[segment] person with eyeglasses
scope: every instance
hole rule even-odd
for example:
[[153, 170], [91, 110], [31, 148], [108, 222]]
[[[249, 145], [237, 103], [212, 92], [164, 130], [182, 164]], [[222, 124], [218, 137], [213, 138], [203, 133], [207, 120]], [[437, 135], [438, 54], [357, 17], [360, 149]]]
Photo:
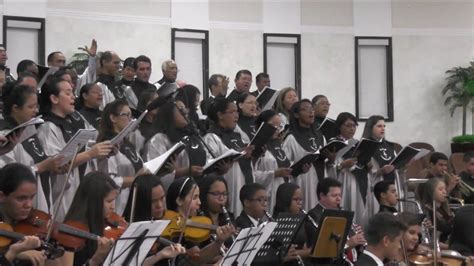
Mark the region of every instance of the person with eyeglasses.
[[[144, 173], [143, 165], [143, 161], [136, 148], [126, 137], [115, 152], [106, 158], [97, 159], [97, 168], [98, 170], [109, 174], [120, 188], [120, 192], [115, 202], [116, 206], [116, 212], [122, 216], [130, 191], [131, 185], [137, 176]], [[104, 108], [97, 138], [97, 142], [100, 142], [113, 139], [119, 133], [131, 122], [132, 112], [125, 100], [115, 100]]]
[[86, 120], [96, 129], [98, 129], [100, 120], [102, 113], [100, 109], [101, 103], [102, 105], [103, 95], [102, 88], [96, 83], [88, 83], [81, 88], [79, 96], [76, 101], [77, 101], [76, 107]]
[[238, 199], [239, 192], [244, 184], [254, 183], [261, 176], [254, 171], [252, 164], [252, 152], [255, 147], [244, 144], [241, 135], [235, 129], [239, 117], [236, 104], [225, 98], [216, 98], [212, 105], [210, 106], [208, 116], [213, 123], [207, 134], [204, 136], [204, 140], [207, 144], [213, 156], [217, 158], [231, 149], [244, 152], [246, 154], [235, 161], [230, 162], [230, 166], [229, 170], [223, 173], [223, 175], [228, 184], [230, 196], [229, 197], [229, 210], [237, 214], [243, 209], [241, 203]]
[[[282, 146], [282, 141], [280, 137], [281, 129], [280, 125], [281, 119], [277, 112], [271, 110], [265, 110], [256, 118], [255, 126], [258, 127], [263, 123], [268, 123], [277, 128], [277, 129], [271, 139], [265, 145], [266, 150], [263, 155], [256, 159], [254, 166], [255, 169], [264, 173], [264, 177], [258, 180], [257, 182], [261, 183], [266, 189], [269, 198], [268, 211], [272, 211], [276, 201], [278, 200], [276, 195], [278, 186], [286, 182], [293, 182], [294, 180], [291, 174], [291, 170], [290, 168], [291, 162]], [[304, 174], [309, 170], [310, 166], [309, 164], [304, 167]]]
[[239, 117], [237, 125], [235, 131], [240, 133], [241, 136], [244, 143], [248, 143], [252, 140], [256, 133], [257, 129], [255, 123], [256, 118], [258, 114], [257, 113], [257, 104], [256, 97], [249, 93], [241, 93], [237, 98], [236, 102], [238, 109], [239, 113]]
[[[297, 161], [307, 153], [310, 152], [315, 152], [325, 145], [326, 140], [320, 131], [314, 129], [313, 125], [314, 121], [314, 110], [311, 103], [308, 99], [304, 99], [293, 104], [290, 114], [290, 123], [289, 132], [284, 141], [283, 146], [286, 154], [291, 161]], [[303, 190], [305, 201], [304, 205], [305, 209], [309, 209], [313, 206], [317, 204], [318, 200], [314, 192], [318, 183], [326, 177], [326, 169], [325, 161], [319, 160], [313, 162], [307, 173], [299, 175], [295, 180], [295, 181]]]
[[240, 191], [239, 198], [241, 202], [243, 207], [242, 211], [235, 221], [235, 226], [240, 229], [259, 226], [258, 225], [263, 222], [266, 221], [265, 214], [267, 208], [268, 198], [265, 187], [258, 183], [250, 183], [244, 185]]
[[312, 100], [312, 104], [315, 111], [315, 120], [313, 125], [317, 129], [321, 130], [321, 131], [327, 140], [333, 138], [337, 136], [337, 127], [335, 121], [327, 116], [331, 105], [327, 97], [323, 95], [316, 95]]

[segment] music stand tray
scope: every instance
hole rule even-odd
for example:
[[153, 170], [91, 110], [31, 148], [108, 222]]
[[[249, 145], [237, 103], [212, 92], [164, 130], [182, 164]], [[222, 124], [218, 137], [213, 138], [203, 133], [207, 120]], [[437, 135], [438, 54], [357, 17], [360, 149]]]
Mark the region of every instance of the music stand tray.
[[266, 242], [277, 225], [277, 222], [271, 222], [267, 223], [264, 223], [256, 227], [242, 229], [232, 245], [226, 253], [222, 261], [221, 265], [229, 266], [246, 265], [250, 265], [257, 253], [265, 242]]
[[353, 220], [354, 212], [341, 210], [324, 209], [320, 220], [318, 223], [319, 226], [316, 235], [316, 242], [311, 253], [311, 257], [316, 258], [337, 258], [341, 256], [344, 251], [344, 246]]
[[278, 223], [275, 229], [267, 240], [257, 253], [252, 265], [277, 265], [281, 264], [281, 259], [286, 255], [291, 244], [294, 240], [303, 223], [305, 215], [301, 214], [294, 215], [287, 213], [280, 213], [275, 221]]

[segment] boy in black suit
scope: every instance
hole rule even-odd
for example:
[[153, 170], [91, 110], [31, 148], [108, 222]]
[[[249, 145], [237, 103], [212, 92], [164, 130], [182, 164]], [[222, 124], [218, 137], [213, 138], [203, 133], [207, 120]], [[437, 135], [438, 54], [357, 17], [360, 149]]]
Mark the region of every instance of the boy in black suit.
[[370, 218], [366, 230], [366, 239], [368, 244], [362, 255], [358, 259], [355, 264], [355, 266], [384, 266], [383, 261], [386, 259], [390, 260], [396, 257], [401, 247], [400, 242], [406, 228], [397, 217], [390, 213], [386, 212], [382, 213], [378, 213]]
[[243, 229], [244, 228], [253, 227], [258, 226], [265, 214], [267, 206], [268, 199], [265, 187], [258, 183], [249, 183], [251, 184], [246, 184], [241, 188], [239, 197], [243, 207], [243, 210], [240, 215], [235, 222], [236, 227]]

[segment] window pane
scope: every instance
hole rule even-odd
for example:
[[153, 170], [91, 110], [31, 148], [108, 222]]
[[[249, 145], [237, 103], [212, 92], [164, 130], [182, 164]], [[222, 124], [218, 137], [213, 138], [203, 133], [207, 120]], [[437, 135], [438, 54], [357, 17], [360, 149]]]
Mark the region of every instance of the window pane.
[[202, 96], [203, 87], [203, 56], [202, 52], [203, 48], [203, 40], [201, 39], [175, 38], [175, 60], [178, 66], [179, 71], [178, 76], [178, 80], [182, 80], [197, 87], [201, 92]]
[[271, 83], [271, 87], [278, 90], [287, 87], [295, 87], [295, 45], [286, 43], [267, 43], [267, 72], [270, 76]]
[[386, 52], [387, 46], [358, 46], [358, 75], [359, 117], [362, 119], [367, 118], [372, 115], [381, 115], [388, 118], [387, 85], [387, 61]]

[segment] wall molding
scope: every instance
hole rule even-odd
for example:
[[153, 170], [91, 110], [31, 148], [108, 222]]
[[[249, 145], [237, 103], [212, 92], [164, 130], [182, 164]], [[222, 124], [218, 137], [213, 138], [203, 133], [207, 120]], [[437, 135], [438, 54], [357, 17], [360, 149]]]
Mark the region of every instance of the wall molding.
[[392, 35], [395, 36], [461, 36], [472, 37], [474, 34], [474, 29], [462, 28], [392, 28]]
[[350, 26], [346, 27], [338, 26], [326, 26], [306, 25], [301, 25], [301, 32], [304, 33], [328, 34], [349, 34], [354, 35], [354, 27]]
[[217, 21], [209, 21], [209, 28], [214, 29], [222, 29], [239, 30], [260, 31], [264, 32], [263, 31], [263, 23], [253, 23], [237, 22]]
[[102, 21], [115, 22], [119, 22], [148, 24], [168, 26], [172, 27], [171, 26], [171, 18], [160, 17], [144, 16], [139, 16], [119, 14], [115, 14], [95, 12], [73, 11], [74, 10], [57, 9], [47, 8], [47, 16], [58, 17], [65, 17], [79, 19], [98, 20]]

